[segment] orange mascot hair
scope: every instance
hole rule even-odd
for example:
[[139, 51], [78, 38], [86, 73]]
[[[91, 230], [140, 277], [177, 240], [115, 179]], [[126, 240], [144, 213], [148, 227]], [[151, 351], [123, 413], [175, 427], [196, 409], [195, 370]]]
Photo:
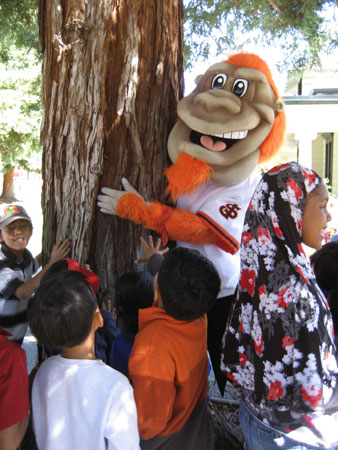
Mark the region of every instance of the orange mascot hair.
[[[260, 146], [260, 154], [259, 163], [262, 163], [268, 160], [275, 155], [283, 143], [286, 129], [286, 119], [284, 110], [276, 114], [273, 126], [269, 134]], [[240, 53], [230, 56], [225, 62], [240, 67], [244, 67], [259, 71], [263, 73], [267, 79], [277, 99], [280, 98], [278, 91], [272, 77], [271, 72], [266, 62], [256, 55], [248, 53]]]

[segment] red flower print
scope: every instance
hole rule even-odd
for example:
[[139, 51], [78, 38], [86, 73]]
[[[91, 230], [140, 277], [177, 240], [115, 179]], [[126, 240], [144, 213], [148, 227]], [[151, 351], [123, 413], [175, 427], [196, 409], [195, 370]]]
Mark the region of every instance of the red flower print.
[[303, 247], [301, 243], [298, 243], [297, 245], [298, 249], [301, 254], [306, 255], [304, 251]]
[[289, 288], [288, 286], [279, 290], [278, 295], [277, 304], [280, 306], [284, 308], [288, 307], [290, 303], [292, 298], [292, 294], [289, 292]]
[[256, 339], [254, 341], [254, 345], [256, 352], [258, 355], [262, 355], [263, 341], [261, 337], [256, 337]]
[[[308, 402], [311, 406], [315, 407], [319, 405], [319, 401], [322, 397], [322, 392], [320, 391], [316, 394], [312, 394], [307, 392], [307, 390], [302, 386], [301, 391], [302, 389], [302, 396], [305, 401]], [[311, 386], [311, 391], [315, 392], [315, 387], [313, 386]]]
[[267, 295], [266, 290], [266, 289], [265, 285], [262, 285], [258, 287], [259, 298], [260, 297], [265, 297]]
[[283, 389], [282, 389], [280, 381], [270, 382], [270, 387], [268, 395], [268, 400], [275, 400], [279, 398], [283, 395]]
[[253, 238], [253, 237], [249, 232], [245, 231], [246, 232], [243, 232], [242, 237], [242, 241], [246, 246]]
[[291, 188], [293, 190], [296, 197], [296, 201], [298, 202], [300, 197], [302, 197], [303, 194], [301, 189], [297, 184], [295, 180], [291, 177], [289, 182], [286, 183], [286, 186]]
[[288, 163], [284, 163], [286, 164], [282, 164], [275, 167], [270, 170], [269, 169], [269, 173], [276, 173], [285, 168], [289, 167], [291, 165]]
[[307, 278], [305, 277], [303, 272], [300, 266], [296, 266], [296, 268], [299, 273], [306, 284], [309, 284], [309, 282]]
[[252, 296], [254, 292], [255, 280], [255, 271], [253, 270], [249, 270], [245, 268], [242, 270], [240, 284], [242, 290], [244, 291], [246, 290], [250, 296]]
[[278, 237], [282, 237], [283, 235], [281, 230], [279, 226], [276, 218], [274, 217], [273, 216], [272, 221], [273, 228], [275, 232]]
[[289, 346], [294, 345], [294, 339], [295, 341], [294, 337], [290, 338], [291, 337], [285, 337], [282, 339], [283, 345], [282, 343], [282, 348], [286, 349]]
[[240, 322], [239, 328], [241, 332], [244, 332], [244, 329], [243, 322]]
[[232, 381], [237, 383], [237, 381], [234, 375], [230, 373], [228, 373], [227, 372], [226, 377]]
[[245, 354], [246, 353], [240, 353], [239, 356], [239, 361], [241, 366], [243, 367], [245, 364], [247, 360], [247, 358]]
[[260, 227], [258, 227], [257, 232], [259, 242], [261, 245], [265, 245], [269, 243], [271, 240], [270, 234], [269, 234], [268, 230], [264, 229]]
[[303, 172], [304, 177], [308, 179], [310, 184], [311, 184], [315, 181], [316, 177], [316, 175], [312, 170], [305, 168], [302, 170]]

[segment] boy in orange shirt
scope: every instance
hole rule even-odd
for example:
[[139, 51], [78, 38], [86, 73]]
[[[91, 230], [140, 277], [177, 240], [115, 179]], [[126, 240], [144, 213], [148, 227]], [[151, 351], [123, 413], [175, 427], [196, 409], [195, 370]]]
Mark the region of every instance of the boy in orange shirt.
[[212, 263], [197, 251], [181, 247], [173, 249], [165, 255], [158, 274], [155, 278], [154, 306], [139, 311], [139, 329], [129, 361], [129, 375], [133, 384], [138, 416], [139, 431], [142, 439], [141, 446], [142, 450], [158, 449], [211, 450], [213, 446], [212, 430], [209, 421], [206, 398], [208, 390], [207, 327], [206, 314], [215, 302], [220, 288], [220, 278]]

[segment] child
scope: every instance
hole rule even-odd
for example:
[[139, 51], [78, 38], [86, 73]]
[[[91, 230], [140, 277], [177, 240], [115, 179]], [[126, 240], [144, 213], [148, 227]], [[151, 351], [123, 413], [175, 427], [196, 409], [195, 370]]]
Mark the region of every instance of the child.
[[[120, 334], [120, 330], [117, 328], [111, 312], [101, 309], [99, 310], [103, 319], [103, 326], [97, 329], [95, 333], [95, 351], [96, 357], [112, 367], [111, 358], [111, 351], [112, 345], [116, 337]], [[89, 268], [81, 266], [77, 261], [67, 258], [55, 262], [45, 273], [41, 280], [41, 284], [52, 275], [64, 271], [72, 270], [80, 272], [84, 274], [95, 295], [97, 296], [100, 285], [99, 277], [92, 271]], [[47, 358], [52, 355], [60, 354], [62, 349], [49, 349], [38, 343], [39, 357], [39, 362], [43, 362]]]
[[166, 253], [155, 280], [154, 306], [139, 311], [139, 331], [136, 336], [129, 362], [129, 373], [134, 389], [138, 415], [138, 422], [142, 449], [157, 449], [212, 450], [213, 446], [212, 430], [209, 422], [206, 399], [208, 388], [207, 368], [208, 364], [207, 353], [207, 323], [206, 314], [215, 302], [220, 288], [220, 278], [212, 263], [195, 250], [184, 248], [176, 248]]
[[153, 278], [149, 272], [143, 271], [132, 271], [121, 276], [117, 281], [115, 288], [115, 303], [116, 323], [121, 332], [117, 337], [113, 343], [111, 353], [111, 361], [112, 367], [118, 370], [128, 377], [128, 362], [136, 334], [138, 331], [138, 310], [152, 306], [154, 295], [153, 282]]
[[338, 241], [331, 241], [315, 252], [310, 258], [311, 264], [318, 284], [326, 296], [330, 307], [334, 326], [336, 343], [338, 340]]
[[24, 208], [19, 205], [2, 205], [0, 212], [0, 240], [1, 244], [0, 257], [0, 316], [1, 326], [12, 334], [8, 338], [17, 343], [21, 344], [26, 333], [27, 329], [26, 312], [28, 300], [31, 295], [38, 287], [43, 273], [56, 261], [67, 256], [69, 249], [69, 240], [60, 239], [54, 246], [51, 253], [50, 261], [38, 274], [34, 275], [39, 267], [39, 263], [31, 254], [26, 247], [32, 234], [32, 223], [30, 218]]
[[[241, 247], [241, 273], [238, 298], [234, 314], [224, 348], [225, 369], [230, 379], [243, 388], [240, 418], [243, 433], [248, 450], [283, 449], [313, 449], [318, 448], [338, 450], [338, 381], [337, 350], [334, 344], [332, 318], [327, 302], [317, 284], [308, 259], [302, 247], [302, 243], [314, 249], [320, 249], [328, 221], [332, 218], [327, 210], [328, 192], [324, 183], [315, 172], [296, 163], [287, 163], [269, 170], [257, 186], [246, 214]], [[234, 349], [237, 355], [237, 364], [233, 366], [225, 364]], [[232, 343], [229, 336], [235, 337]]]
[[17, 449], [24, 436], [28, 423], [30, 407], [29, 398], [28, 377], [25, 352], [19, 345], [7, 339], [9, 333], [0, 327], [0, 424], [0, 449]]
[[338, 241], [333, 241], [324, 245], [319, 249], [317, 250], [311, 255], [310, 260], [312, 266], [316, 277], [317, 282], [324, 293], [328, 293], [330, 291], [338, 288]]
[[32, 396], [33, 425], [39, 449], [47, 450], [71, 450], [75, 449], [88, 450], [114, 449], [125, 450], [134, 450], [139, 448], [136, 411], [132, 388], [125, 377], [96, 358], [94, 344], [94, 331], [104, 323], [97, 305], [96, 296], [82, 273], [75, 271], [62, 271], [43, 281], [36, 293], [30, 300], [28, 307], [28, 321], [32, 332], [43, 345], [50, 348], [62, 347], [62, 354], [50, 357], [39, 367], [33, 383]]

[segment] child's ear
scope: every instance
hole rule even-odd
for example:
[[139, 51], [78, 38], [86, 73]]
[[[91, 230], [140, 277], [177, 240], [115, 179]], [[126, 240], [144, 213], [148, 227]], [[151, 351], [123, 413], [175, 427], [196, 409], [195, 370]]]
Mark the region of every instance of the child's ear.
[[158, 306], [159, 307], [164, 309], [164, 308], [160, 292], [158, 286], [158, 281], [157, 283], [158, 275], [157, 273], [154, 278], [154, 305]]
[[93, 322], [93, 327], [95, 331], [98, 327], [99, 328], [103, 327], [104, 323], [103, 318], [100, 311], [98, 307], [97, 307], [94, 313]]

